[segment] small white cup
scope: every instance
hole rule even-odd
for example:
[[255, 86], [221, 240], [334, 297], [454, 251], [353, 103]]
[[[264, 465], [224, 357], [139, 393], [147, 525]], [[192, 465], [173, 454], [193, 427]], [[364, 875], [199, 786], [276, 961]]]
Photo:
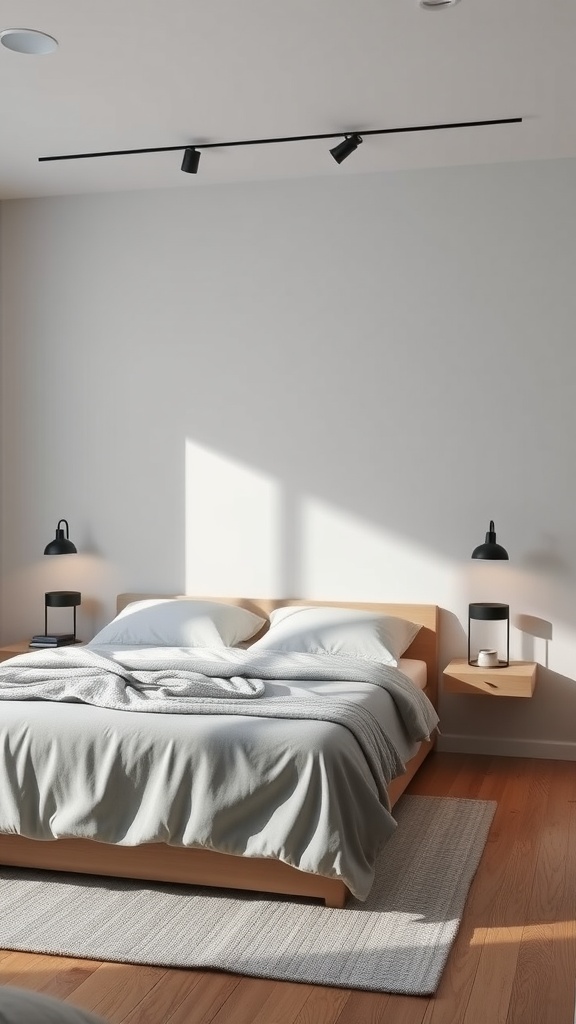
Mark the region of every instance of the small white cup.
[[481, 667], [494, 667], [498, 665], [499, 661], [497, 651], [494, 649], [481, 649], [478, 653], [477, 664]]

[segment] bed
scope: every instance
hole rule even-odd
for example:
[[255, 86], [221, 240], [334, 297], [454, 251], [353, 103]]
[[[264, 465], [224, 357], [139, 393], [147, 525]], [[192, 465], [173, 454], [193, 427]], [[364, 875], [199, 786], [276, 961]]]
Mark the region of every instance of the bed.
[[[96, 838], [31, 838], [26, 829], [15, 829], [13, 825], [6, 831], [0, 831], [0, 863], [13, 866], [117, 876], [158, 881], [254, 890], [272, 893], [319, 898], [328, 906], [343, 907], [351, 888], [333, 869], [325, 875], [315, 870], [304, 870], [273, 854], [240, 856], [204, 845], [191, 846], [166, 842], [142, 842], [100, 841]], [[244, 609], [265, 619], [279, 608], [303, 609], [316, 607], [357, 610], [409, 620], [421, 627], [403, 654], [405, 668], [424, 678], [423, 692], [435, 708], [437, 704], [437, 607], [433, 605], [261, 600], [237, 598], [198, 598]], [[388, 787], [388, 802], [392, 808], [434, 745], [434, 734], [416, 745], [405, 762], [406, 771], [391, 781]], [[135, 602], [167, 597], [153, 594], [124, 594], [119, 596], [117, 606], [120, 613]], [[264, 636], [272, 634], [267, 624], [243, 646], [254, 653]], [[329, 732], [342, 738], [351, 750], [356, 743], [347, 731], [336, 725]], [[66, 713], [81, 713], [77, 708], [66, 706]], [[302, 724], [300, 731], [305, 732], [307, 727]]]

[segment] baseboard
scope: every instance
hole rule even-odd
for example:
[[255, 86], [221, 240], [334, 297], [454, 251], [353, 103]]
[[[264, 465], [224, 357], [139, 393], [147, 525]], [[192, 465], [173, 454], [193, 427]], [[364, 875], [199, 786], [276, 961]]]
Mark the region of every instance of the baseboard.
[[438, 738], [436, 747], [437, 751], [459, 753], [482, 754], [500, 756], [525, 757], [559, 760], [576, 761], [576, 742], [531, 739], [508, 737], [476, 736], [449, 734], [440, 734]]

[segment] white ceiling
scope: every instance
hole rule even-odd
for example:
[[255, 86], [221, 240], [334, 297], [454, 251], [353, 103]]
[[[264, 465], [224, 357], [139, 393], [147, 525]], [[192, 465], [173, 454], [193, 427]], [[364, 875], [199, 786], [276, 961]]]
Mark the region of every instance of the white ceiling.
[[[157, 188], [197, 188], [206, 183], [342, 174], [576, 156], [576, 0], [461, 0], [452, 7], [432, 12], [420, 9], [416, 0], [205, 0], [50, 0], [1, 0], [0, 29], [20, 27], [39, 29], [58, 38], [57, 53], [44, 56], [21, 55], [0, 47], [0, 198]], [[39, 163], [38, 156], [320, 133], [499, 118], [522, 116], [520, 124], [369, 137], [341, 166], [327, 152], [338, 140], [205, 150], [197, 176], [181, 173], [179, 152]]]

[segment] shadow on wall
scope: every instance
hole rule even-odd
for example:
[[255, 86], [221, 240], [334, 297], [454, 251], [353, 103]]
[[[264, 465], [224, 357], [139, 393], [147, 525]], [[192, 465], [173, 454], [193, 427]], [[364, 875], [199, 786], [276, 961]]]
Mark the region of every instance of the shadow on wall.
[[539, 661], [537, 646], [542, 646], [535, 643], [536, 638], [544, 641], [543, 648], [542, 664], [547, 668], [549, 663], [549, 643], [553, 638], [553, 630], [552, 623], [547, 620], [531, 615], [519, 614], [513, 617], [513, 625], [522, 632], [521, 656], [524, 661]]

